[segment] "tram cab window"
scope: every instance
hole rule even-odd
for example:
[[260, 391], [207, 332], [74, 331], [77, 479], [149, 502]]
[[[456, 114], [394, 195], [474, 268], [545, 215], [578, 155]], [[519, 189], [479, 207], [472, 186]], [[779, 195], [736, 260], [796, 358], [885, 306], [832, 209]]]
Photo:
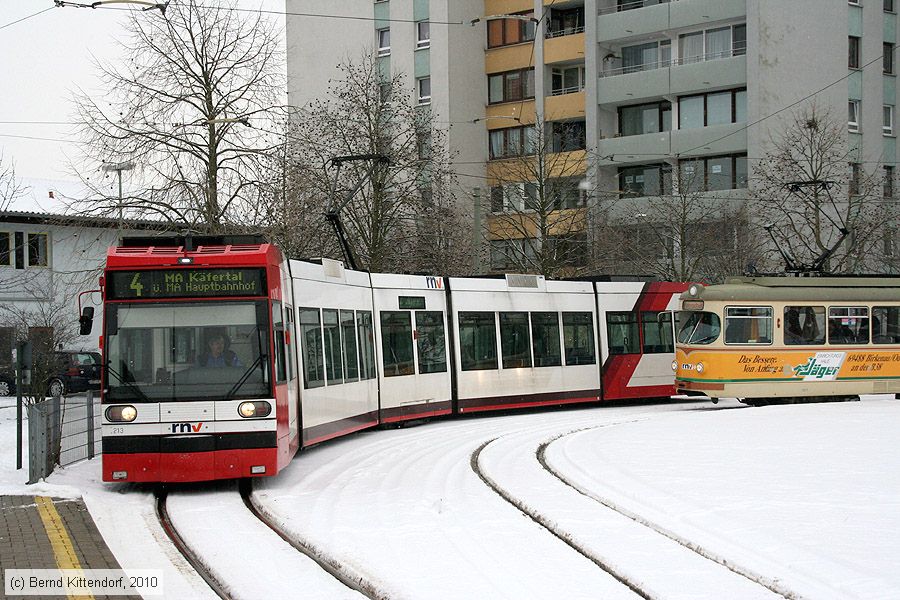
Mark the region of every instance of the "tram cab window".
[[828, 338], [829, 344], [869, 344], [869, 316], [868, 307], [829, 307], [828, 320]]
[[825, 341], [825, 308], [821, 306], [784, 306], [784, 328], [783, 332], [785, 345], [823, 345]]
[[530, 341], [528, 312], [500, 312], [499, 318], [501, 342], [502, 364], [504, 369], [522, 368], [531, 367], [532, 363]]
[[900, 344], [900, 306], [894, 306], [890, 307], [872, 307], [872, 341], [876, 344]]
[[446, 347], [443, 312], [437, 311], [416, 311], [415, 316], [417, 351], [419, 373], [421, 374], [447, 372]]
[[411, 313], [407, 311], [382, 311], [380, 314], [382, 342], [382, 357], [385, 377], [414, 375], [414, 365], [412, 335]]
[[563, 312], [562, 314], [565, 361], [566, 365], [580, 365], [595, 364], [595, 349], [593, 332], [594, 331], [592, 313], [588, 312]]
[[703, 345], [712, 343], [718, 339], [721, 329], [720, 320], [718, 314], [707, 312], [684, 312], [680, 315], [680, 325], [677, 338], [679, 343]]
[[643, 344], [642, 348], [644, 354], [649, 354], [670, 353], [674, 352], [674, 344], [671, 320], [666, 318], [660, 320], [658, 312], [641, 312], [641, 323], [643, 335]]
[[639, 333], [637, 313], [629, 310], [629, 312], [607, 312], [607, 336], [610, 355], [639, 354], [641, 349]]
[[562, 362], [560, 346], [560, 336], [559, 315], [555, 312], [536, 312], [531, 314], [532, 342], [535, 367], [561, 366]]
[[498, 368], [497, 359], [495, 313], [491, 312], [459, 312], [459, 338], [461, 361], [461, 370], [465, 371], [478, 370], [489, 370]]
[[318, 309], [299, 308], [299, 327], [301, 348], [303, 364], [304, 388], [313, 388], [325, 386], [325, 377], [324, 354], [322, 347], [322, 333], [320, 323], [320, 314]]
[[272, 302], [272, 320], [274, 335], [275, 369], [275, 380], [280, 383], [287, 380], [287, 375], [285, 345], [285, 330], [282, 310], [282, 306], [280, 302]]
[[725, 344], [771, 344], [773, 339], [773, 307], [726, 307], [725, 314]]

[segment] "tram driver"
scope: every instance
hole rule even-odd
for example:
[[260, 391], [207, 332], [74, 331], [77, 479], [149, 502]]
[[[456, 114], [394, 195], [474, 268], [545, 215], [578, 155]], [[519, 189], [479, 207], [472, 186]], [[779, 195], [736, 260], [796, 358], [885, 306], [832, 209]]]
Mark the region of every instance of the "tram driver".
[[199, 366], [204, 367], [238, 367], [242, 366], [237, 354], [230, 349], [230, 339], [224, 330], [220, 329], [212, 329], [206, 335], [206, 341], [207, 351], [202, 354], [199, 361]]

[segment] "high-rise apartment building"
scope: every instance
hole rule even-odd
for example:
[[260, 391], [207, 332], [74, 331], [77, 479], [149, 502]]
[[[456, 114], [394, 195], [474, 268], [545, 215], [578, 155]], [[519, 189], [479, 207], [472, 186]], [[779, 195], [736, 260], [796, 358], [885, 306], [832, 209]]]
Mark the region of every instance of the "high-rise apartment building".
[[[558, 177], [571, 181], [572, 197], [561, 201], [560, 210], [583, 210], [583, 190], [633, 197], [672, 194], [673, 172], [692, 174], [693, 189], [740, 204], [755, 164], [773, 145], [792, 110], [811, 103], [840, 121], [847, 110], [846, 148], [855, 149], [855, 162], [888, 174], [884, 194], [893, 196], [892, 176], [897, 157], [897, 14], [894, 0], [404, 0], [328, 2], [287, 0], [288, 12], [340, 11], [371, 18], [367, 21], [288, 18], [290, 102], [298, 104], [321, 93], [338, 56], [357, 54], [367, 48], [382, 55], [390, 72], [406, 72], [411, 102], [429, 104], [437, 120], [451, 124], [450, 139], [460, 173], [473, 176], [465, 182], [480, 196], [492, 237], [499, 238], [528, 234], [490, 225], [509, 207], [498, 184], [509, 185], [509, 161], [534, 151], [534, 125], [549, 140], [548, 151], [569, 157], [567, 170]], [[895, 241], [887, 233], [884, 245], [885, 255], [893, 255]], [[525, 197], [530, 181], [521, 181]]]

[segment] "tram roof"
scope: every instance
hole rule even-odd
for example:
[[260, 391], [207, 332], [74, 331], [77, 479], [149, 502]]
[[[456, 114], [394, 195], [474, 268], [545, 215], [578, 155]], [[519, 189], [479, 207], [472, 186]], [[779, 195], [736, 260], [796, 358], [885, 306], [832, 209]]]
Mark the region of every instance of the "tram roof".
[[705, 287], [698, 286], [697, 295], [691, 295], [689, 290], [681, 296], [682, 300], [727, 301], [741, 302], [764, 301], [785, 301], [807, 303], [814, 301], [857, 301], [861, 302], [884, 301], [900, 302], [900, 278], [886, 277], [832, 277], [810, 278], [772, 277], [729, 277], [724, 284]]

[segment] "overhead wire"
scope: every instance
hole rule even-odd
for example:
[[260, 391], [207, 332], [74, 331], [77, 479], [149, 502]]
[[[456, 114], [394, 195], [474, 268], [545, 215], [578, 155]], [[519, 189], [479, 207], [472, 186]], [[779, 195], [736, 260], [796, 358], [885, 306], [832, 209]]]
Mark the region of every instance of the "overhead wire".
[[1, 30], [16, 24], [32, 18], [38, 16], [58, 7], [56, 6], [51, 6], [40, 11], [26, 16], [0, 26], [0, 30]]

